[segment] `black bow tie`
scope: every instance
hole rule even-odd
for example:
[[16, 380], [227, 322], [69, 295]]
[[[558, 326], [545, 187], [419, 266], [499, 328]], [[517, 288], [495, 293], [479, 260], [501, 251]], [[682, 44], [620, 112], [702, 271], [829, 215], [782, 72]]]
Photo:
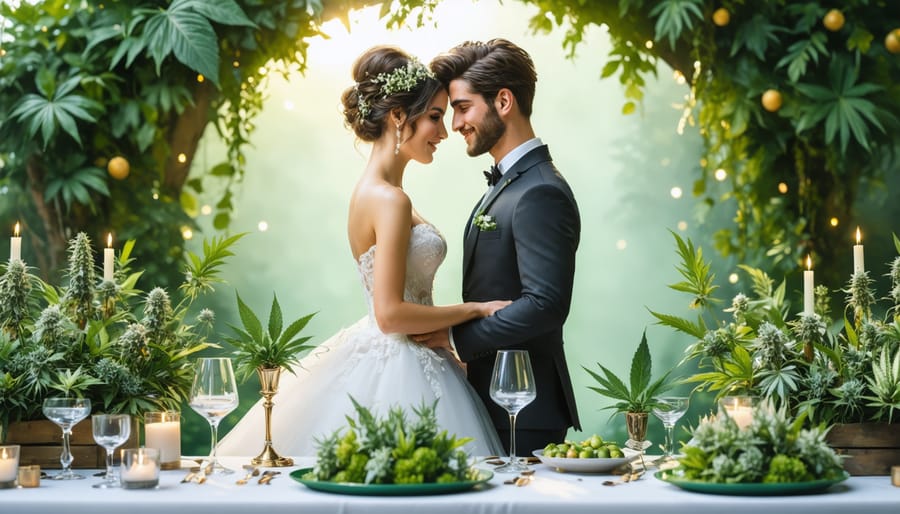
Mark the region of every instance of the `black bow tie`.
[[502, 173], [496, 165], [492, 165], [489, 170], [486, 170], [483, 172], [489, 186], [494, 186], [501, 179]]

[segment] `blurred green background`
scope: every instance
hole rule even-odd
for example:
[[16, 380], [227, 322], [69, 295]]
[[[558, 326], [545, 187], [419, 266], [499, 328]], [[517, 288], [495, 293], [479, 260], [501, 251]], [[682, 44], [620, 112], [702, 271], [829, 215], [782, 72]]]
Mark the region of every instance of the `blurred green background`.
[[[596, 433], [625, 442], [624, 419], [601, 409], [611, 402], [586, 388], [592, 381], [581, 365], [596, 369], [597, 361], [627, 378], [631, 357], [645, 327], [654, 359], [654, 378], [676, 363], [687, 342], [668, 329], [655, 326], [647, 309], [684, 313], [685, 299], [664, 286], [677, 281], [675, 243], [668, 230], [692, 237], [691, 172], [699, 160], [700, 138], [690, 127], [680, 136], [677, 130], [687, 86], [678, 83], [669, 69], [660, 69], [658, 81], [648, 85], [646, 102], [636, 115], [622, 116], [623, 91], [616, 81], [599, 79], [609, 46], [605, 32], [595, 29], [574, 59], [566, 59], [560, 45], [561, 33], [534, 36], [526, 24], [534, 9], [520, 4], [493, 4], [454, 0], [441, 3], [436, 11], [437, 28], [391, 31], [382, 28], [373, 9], [354, 13], [350, 32], [336, 20], [326, 25], [329, 39], [314, 40], [309, 51], [309, 69], [305, 76], [272, 77], [248, 157], [248, 172], [237, 199], [233, 231], [251, 233], [240, 241], [223, 274], [229, 284], [218, 288], [215, 307], [220, 320], [235, 319], [235, 289], [254, 310], [265, 315], [275, 292], [288, 319], [318, 311], [305, 332], [317, 344], [366, 313], [361, 287], [346, 238], [348, 196], [365, 164], [369, 148], [343, 126], [339, 100], [340, 91], [349, 86], [351, 64], [360, 53], [376, 44], [396, 44], [425, 61], [462, 41], [505, 37], [530, 52], [538, 69], [538, 87], [532, 120], [538, 136], [549, 146], [556, 165], [571, 184], [580, 207], [583, 225], [572, 308], [566, 327], [566, 349], [584, 432], [569, 434], [572, 439]], [[435, 279], [435, 303], [460, 302], [462, 236], [465, 220], [485, 188], [481, 171], [492, 163], [489, 156], [467, 157], [462, 137], [452, 132], [428, 167], [411, 162], [404, 184], [418, 211], [442, 231], [449, 244], [448, 256]], [[197, 456], [208, 452], [209, 432], [204, 420], [185, 405], [183, 453]], [[211, 129], [197, 155], [195, 166], [205, 169], [224, 155], [224, 146]], [[222, 437], [259, 396], [255, 378], [241, 388], [241, 406], [222, 423]], [[657, 444], [663, 441], [661, 422], [652, 418], [650, 438]], [[277, 395], [273, 416], [315, 416], [311, 413], [279, 411]], [[708, 402], [695, 400], [694, 409], [709, 409]], [[200, 220], [210, 227], [210, 215]], [[218, 197], [210, 191], [208, 202]]]

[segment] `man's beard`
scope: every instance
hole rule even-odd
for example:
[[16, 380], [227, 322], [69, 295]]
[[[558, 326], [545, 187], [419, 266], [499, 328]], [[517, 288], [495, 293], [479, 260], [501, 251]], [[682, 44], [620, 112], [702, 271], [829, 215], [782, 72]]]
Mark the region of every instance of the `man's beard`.
[[485, 116], [481, 125], [475, 133], [473, 143], [467, 150], [468, 155], [474, 157], [488, 152], [499, 140], [505, 132], [506, 126], [502, 119], [499, 116], [493, 103], [488, 103], [489, 111]]

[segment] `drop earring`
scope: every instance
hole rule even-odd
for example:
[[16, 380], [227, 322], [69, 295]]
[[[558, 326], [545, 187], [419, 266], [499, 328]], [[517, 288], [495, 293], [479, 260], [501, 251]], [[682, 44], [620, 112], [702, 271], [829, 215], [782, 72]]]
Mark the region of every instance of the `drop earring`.
[[401, 143], [401, 129], [399, 124], [397, 125], [396, 138], [396, 142], [394, 154], [397, 155], [399, 154]]

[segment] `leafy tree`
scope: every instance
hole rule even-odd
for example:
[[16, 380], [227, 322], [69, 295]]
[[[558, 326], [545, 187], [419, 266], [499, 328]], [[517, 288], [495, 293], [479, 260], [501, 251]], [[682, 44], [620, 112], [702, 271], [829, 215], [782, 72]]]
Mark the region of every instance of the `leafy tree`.
[[[184, 249], [183, 230], [195, 228], [196, 194], [202, 192], [207, 177], [225, 181], [224, 193], [215, 206], [214, 227], [224, 230], [229, 224], [232, 208], [232, 194], [245, 172], [244, 148], [250, 140], [254, 118], [261, 110], [265, 80], [271, 74], [305, 70], [307, 38], [318, 35], [321, 22], [369, 2], [302, 0], [271, 2], [259, 0], [134, 0], [69, 2], [61, 0], [0, 3], [0, 182], [9, 201], [0, 206], [0, 220], [22, 220], [36, 265], [47, 274], [64, 262], [66, 240], [80, 230], [101, 241], [109, 231], [119, 240], [141, 239], [135, 258], [147, 263], [146, 272], [162, 285], [179, 282], [175, 274]], [[226, 160], [188, 177], [200, 139], [210, 123], [228, 145]]]
[[[642, 100], [646, 76], [655, 75], [662, 60], [690, 85], [690, 101], [684, 112], [684, 123], [697, 124], [706, 149], [692, 190], [710, 214], [717, 204], [733, 210], [733, 225], [715, 232], [716, 249], [725, 254], [767, 269], [795, 270], [808, 253], [818, 262], [830, 264], [830, 283], [840, 283], [833, 264], [848, 260], [851, 236], [858, 214], [855, 205], [889, 181], [898, 168], [896, 132], [900, 123], [900, 54], [900, 31], [900, 3], [886, 0], [849, 0], [842, 2], [769, 0], [597, 0], [593, 1], [523, 0], [539, 7], [530, 24], [536, 32], [565, 27], [564, 48], [574, 55], [588, 27], [606, 25], [613, 45], [601, 76], [617, 76], [624, 88], [623, 114], [631, 113]], [[727, 173], [724, 191], [713, 176], [720, 169]]]

